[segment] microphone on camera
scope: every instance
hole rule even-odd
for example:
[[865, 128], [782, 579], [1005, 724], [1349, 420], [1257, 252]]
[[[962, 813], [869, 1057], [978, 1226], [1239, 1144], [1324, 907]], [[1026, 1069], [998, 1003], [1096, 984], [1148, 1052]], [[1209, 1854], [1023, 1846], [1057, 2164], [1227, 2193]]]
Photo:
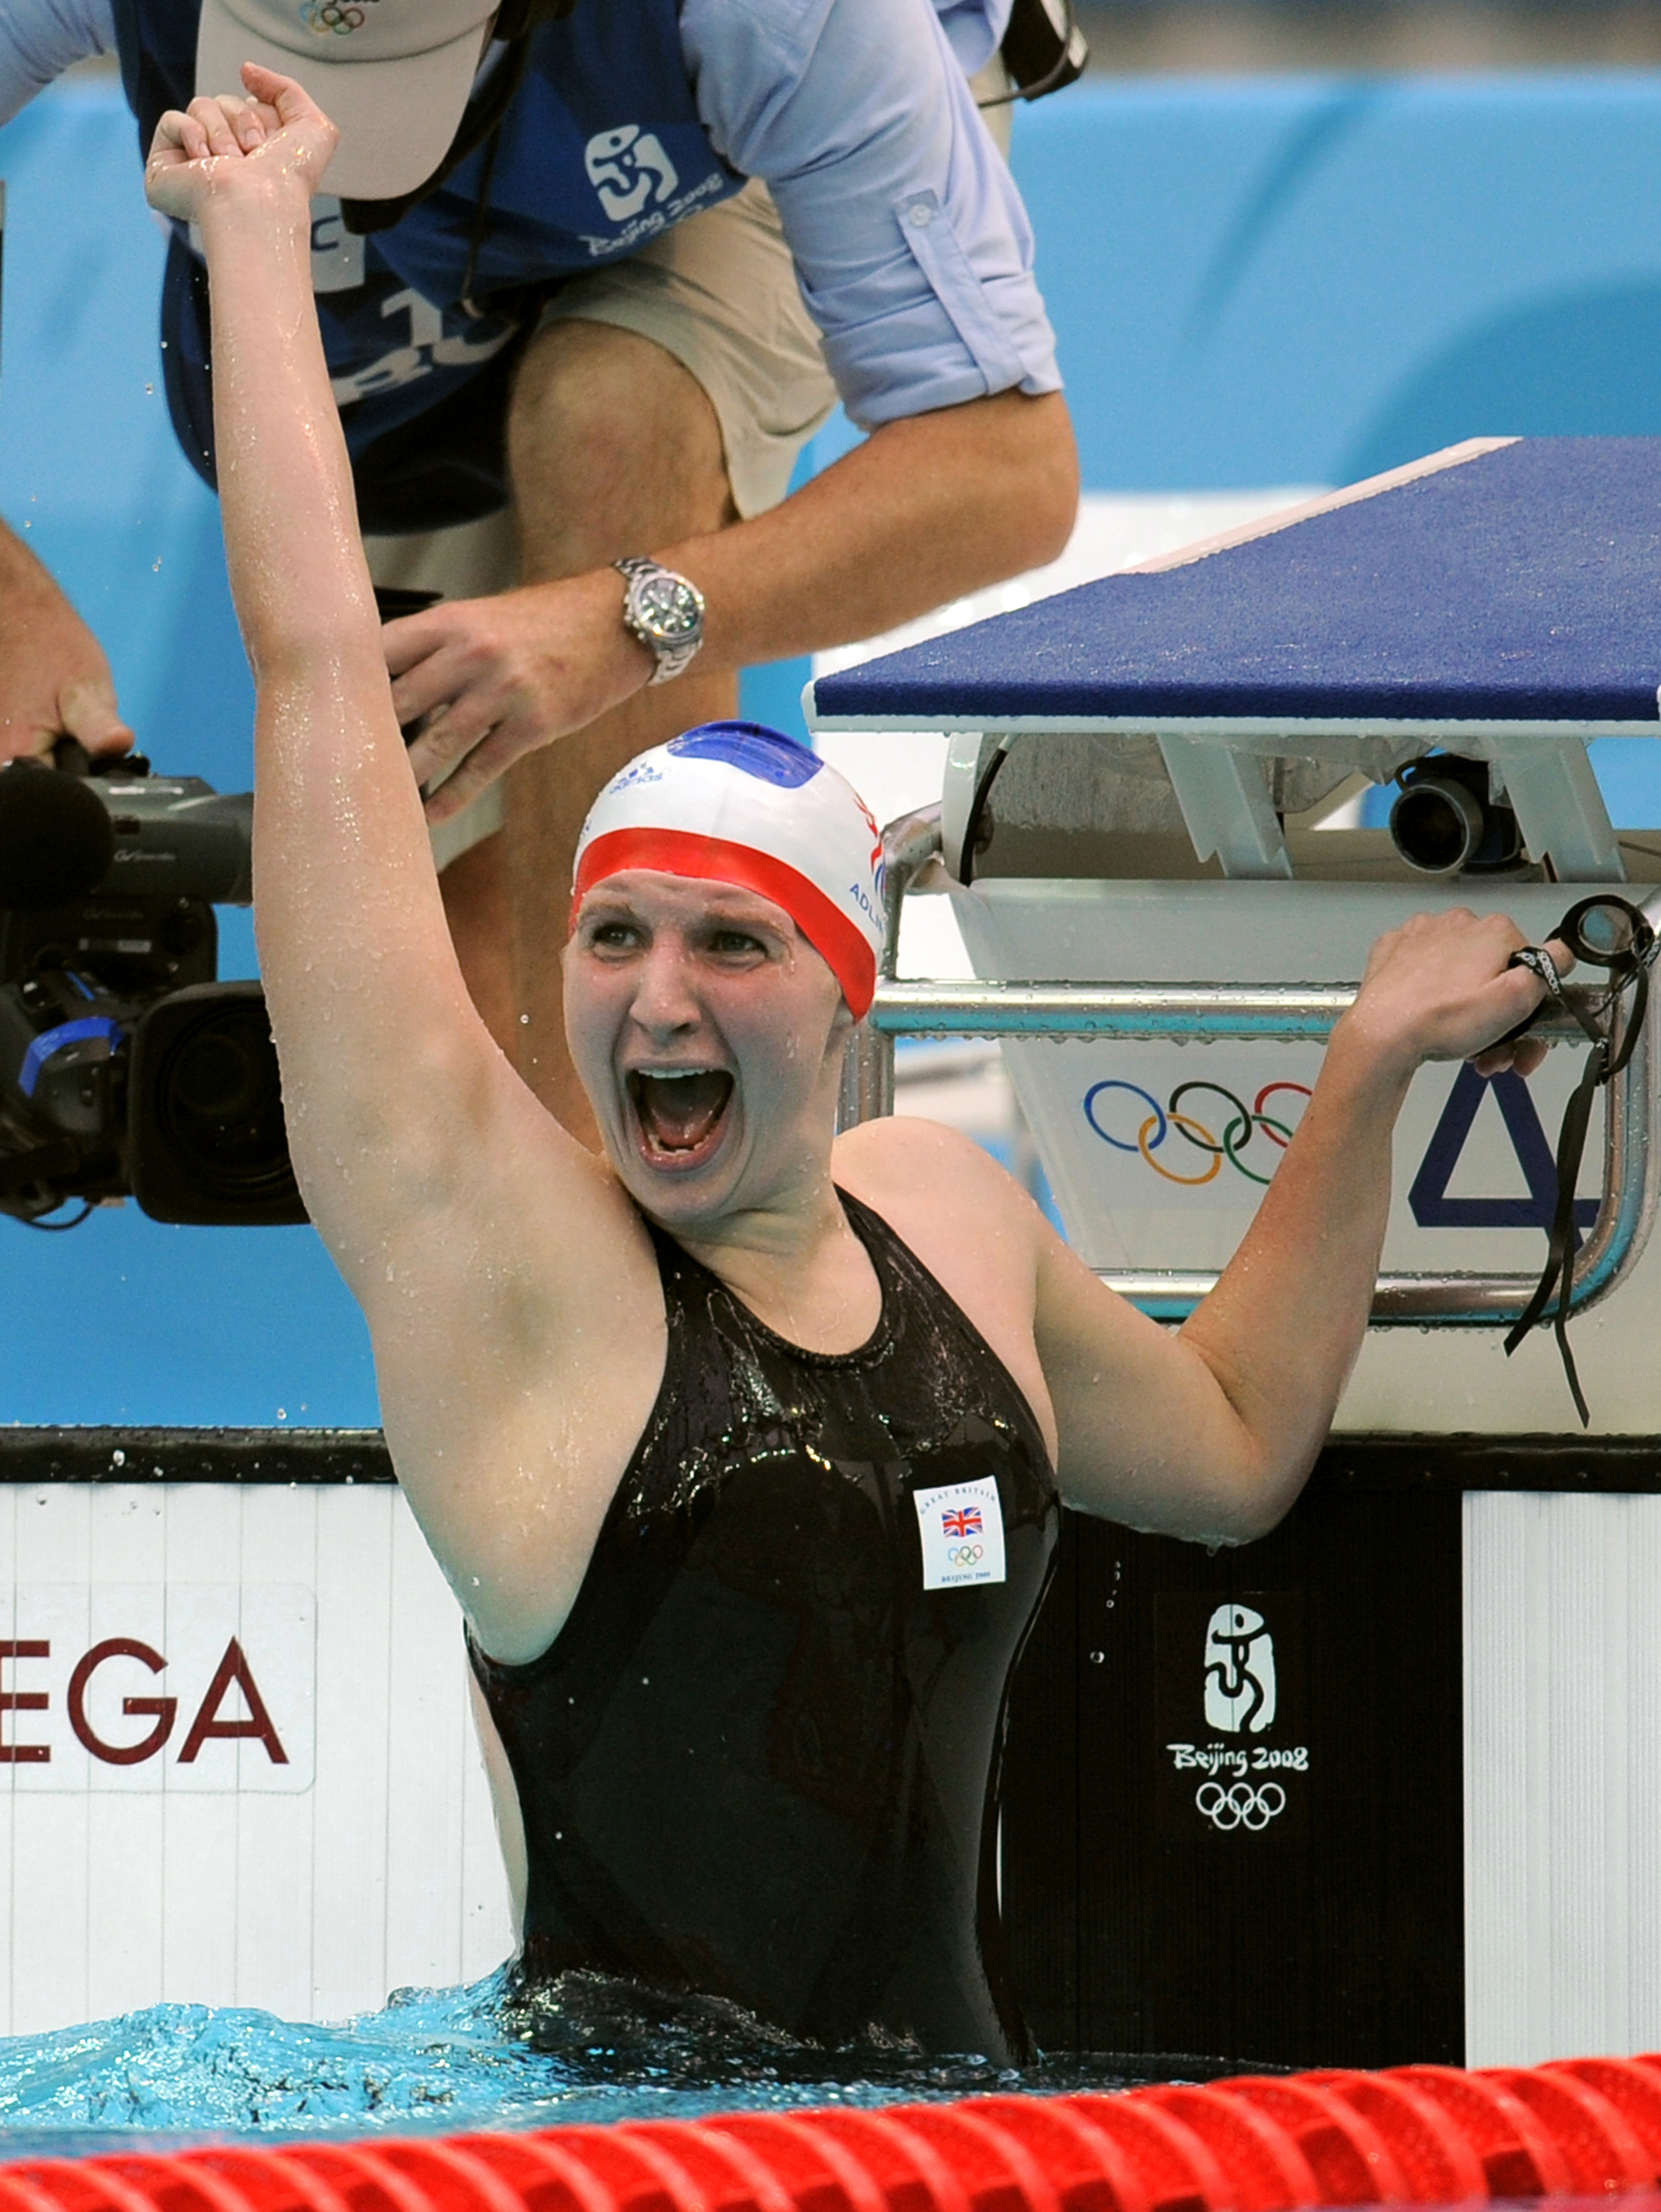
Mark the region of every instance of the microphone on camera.
[[42, 910], [85, 897], [102, 881], [113, 862], [116, 836], [108, 809], [81, 776], [56, 771], [43, 762], [25, 757], [0, 770], [0, 908]]

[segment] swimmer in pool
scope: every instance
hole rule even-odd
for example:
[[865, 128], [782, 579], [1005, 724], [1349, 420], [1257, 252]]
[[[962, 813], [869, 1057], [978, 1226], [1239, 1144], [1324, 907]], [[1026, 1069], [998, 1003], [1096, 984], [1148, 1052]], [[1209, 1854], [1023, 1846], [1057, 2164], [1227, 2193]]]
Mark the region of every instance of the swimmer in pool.
[[[1498, 1042], [1541, 999], [1508, 923], [1457, 910], [1415, 919], [1379, 941], [1275, 1181], [1216, 1291], [1179, 1333], [1158, 1327], [1104, 1289], [994, 1162], [949, 1129], [894, 1118], [834, 1135], [840, 1061], [872, 987], [877, 902], [870, 819], [841, 780], [786, 739], [726, 724], [645, 755], [607, 787], [585, 832], [565, 972], [569, 1040], [606, 1148], [597, 1158], [549, 1118], [489, 1039], [459, 975], [395, 713], [310, 294], [307, 204], [328, 167], [332, 128], [294, 84], [251, 67], [245, 100], [201, 100], [161, 122], [147, 174], [153, 204], [198, 226], [210, 268], [220, 477], [233, 585], [258, 687], [255, 912], [298, 1174], [313, 1218], [369, 1319], [390, 1446], [406, 1494], [462, 1604], [522, 1924], [521, 1985], [553, 1992], [573, 1969], [718, 1998], [791, 2035], [833, 2047], [872, 2038], [1009, 2061], [1029, 2051], [997, 1942], [994, 1843], [1004, 1689], [1044, 1587], [1060, 1504], [1184, 1538], [1239, 1544], [1273, 1527], [1306, 1480], [1362, 1337], [1389, 1205], [1391, 1127], [1414, 1071], [1430, 1059], [1531, 1068], [1541, 1047]], [[549, 929], [565, 926], [566, 886], [549, 885]]]

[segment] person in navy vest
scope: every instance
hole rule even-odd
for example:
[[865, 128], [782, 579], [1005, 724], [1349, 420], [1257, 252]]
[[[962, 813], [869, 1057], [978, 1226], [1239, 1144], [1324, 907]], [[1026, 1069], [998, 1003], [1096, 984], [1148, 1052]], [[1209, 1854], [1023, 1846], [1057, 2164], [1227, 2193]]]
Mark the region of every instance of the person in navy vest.
[[[734, 712], [738, 668], [868, 635], [1059, 553], [1076, 509], [1076, 460], [1021, 204], [966, 72], [986, 97], [1008, 0], [10, 0], [0, 15], [0, 121], [77, 58], [113, 50], [146, 149], [161, 113], [199, 93], [234, 94], [250, 59], [297, 76], [338, 122], [341, 148], [312, 218], [312, 283], [376, 584], [444, 597], [384, 629], [396, 711], [408, 730], [463, 971], [491, 1030], [547, 1103], [579, 1129], [591, 1126], [563, 1050], [556, 945], [575, 836], [595, 793], [621, 762], [676, 729]], [[45, 749], [63, 732], [101, 751], [129, 744], [100, 647], [15, 536], [0, 527], [0, 758]], [[161, 304], [166, 392], [191, 465], [215, 482], [205, 270], [184, 223], [174, 223]], [[867, 441], [789, 497], [793, 463], [840, 397]]]

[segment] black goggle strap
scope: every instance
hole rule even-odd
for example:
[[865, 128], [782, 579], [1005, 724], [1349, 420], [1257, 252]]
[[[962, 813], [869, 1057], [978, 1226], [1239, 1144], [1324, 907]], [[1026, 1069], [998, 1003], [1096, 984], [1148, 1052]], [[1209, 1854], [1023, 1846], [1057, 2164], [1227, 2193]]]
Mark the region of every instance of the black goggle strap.
[[1543, 1316], [1555, 1291], [1557, 1304], [1550, 1317], [1567, 1382], [1583, 1426], [1589, 1425], [1589, 1413], [1567, 1334], [1573, 1255], [1579, 1243], [1574, 1220], [1576, 1189], [1594, 1097], [1606, 1079], [1602, 1063], [1602, 1047], [1595, 1044], [1589, 1052], [1585, 1069], [1567, 1105], [1560, 1127], [1555, 1158], [1556, 1194], [1545, 1265], [1527, 1306], [1504, 1340], [1508, 1357]]
[[[1590, 1041], [1586, 1066], [1561, 1117], [1555, 1156], [1556, 1194], [1544, 1267], [1530, 1302], [1504, 1340], [1507, 1356], [1543, 1318], [1555, 1293], [1556, 1301], [1551, 1321], [1567, 1382], [1583, 1426], [1589, 1425], [1589, 1412], [1567, 1334], [1574, 1253], [1579, 1243], [1574, 1220], [1577, 1186], [1596, 1093], [1625, 1066], [1638, 1040], [1647, 1008], [1648, 970], [1661, 945], [1646, 917], [1626, 901], [1607, 893], [1581, 901], [1553, 933], [1580, 962], [1607, 969], [1610, 985], [1600, 1007], [1590, 1012], [1577, 1000], [1567, 1000], [1554, 963], [1540, 947], [1524, 947], [1508, 964], [1525, 967], [1541, 981], [1550, 997], [1567, 1006]], [[1622, 1000], [1629, 988], [1632, 996], [1622, 1018]], [[1607, 1029], [1598, 1026], [1597, 1012], [1607, 1018]], [[1614, 927], [1597, 927], [1598, 915]]]

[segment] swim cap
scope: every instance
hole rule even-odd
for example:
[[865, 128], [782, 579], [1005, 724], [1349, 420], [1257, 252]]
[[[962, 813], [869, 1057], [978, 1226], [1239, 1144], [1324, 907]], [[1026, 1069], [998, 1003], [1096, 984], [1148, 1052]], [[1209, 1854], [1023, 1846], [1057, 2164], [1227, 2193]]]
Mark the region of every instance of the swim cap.
[[785, 909], [831, 969], [856, 1019], [870, 1006], [883, 934], [881, 837], [873, 817], [845, 779], [803, 744], [758, 723], [724, 721], [701, 725], [631, 761], [604, 787], [583, 826], [573, 875], [573, 925], [583, 896], [597, 882], [627, 869], [641, 869], [735, 884], [759, 893]]

